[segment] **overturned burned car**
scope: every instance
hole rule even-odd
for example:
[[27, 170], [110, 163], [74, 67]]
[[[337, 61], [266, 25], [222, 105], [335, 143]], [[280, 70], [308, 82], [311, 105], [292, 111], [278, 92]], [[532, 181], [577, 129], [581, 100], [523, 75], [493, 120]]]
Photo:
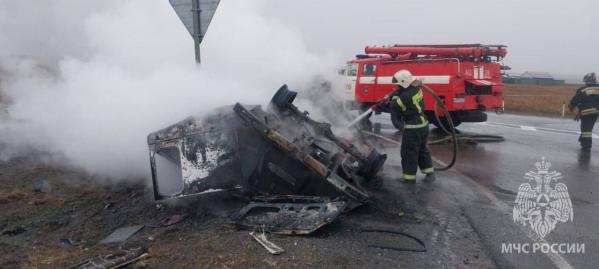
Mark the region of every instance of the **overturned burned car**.
[[330, 124], [316, 121], [309, 117], [307, 112], [302, 112], [292, 104], [298, 94], [285, 85], [276, 92], [265, 112], [260, 106], [245, 106], [238, 103], [233, 106], [220, 108], [210, 115], [199, 118], [192, 117], [159, 131], [152, 133], [148, 136], [154, 195], [157, 200], [203, 194], [212, 192], [238, 190], [253, 196], [296, 195], [325, 197], [335, 200], [343, 200], [361, 203], [368, 202], [371, 197], [362, 185], [375, 177], [383, 166], [386, 156], [359, 139], [350, 140], [338, 137], [332, 132]]

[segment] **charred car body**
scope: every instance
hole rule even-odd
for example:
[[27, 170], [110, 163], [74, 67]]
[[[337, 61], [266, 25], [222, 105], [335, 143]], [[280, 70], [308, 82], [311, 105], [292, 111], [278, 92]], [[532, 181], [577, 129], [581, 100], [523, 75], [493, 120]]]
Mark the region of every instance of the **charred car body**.
[[289, 90], [285, 84], [277, 91], [265, 112], [260, 106], [245, 106], [238, 103], [231, 107], [220, 108], [210, 115], [200, 118], [192, 117], [159, 131], [152, 133], [148, 136], [154, 196], [158, 200], [195, 195], [218, 191], [241, 190], [253, 196], [262, 195], [296, 195], [325, 197], [338, 200], [348, 200], [363, 203], [370, 199], [368, 192], [361, 187], [364, 183], [374, 178], [381, 169], [386, 159], [386, 155], [380, 154], [377, 150], [358, 139], [353, 141], [335, 136], [331, 130], [330, 124], [315, 121], [292, 104], [298, 93]]

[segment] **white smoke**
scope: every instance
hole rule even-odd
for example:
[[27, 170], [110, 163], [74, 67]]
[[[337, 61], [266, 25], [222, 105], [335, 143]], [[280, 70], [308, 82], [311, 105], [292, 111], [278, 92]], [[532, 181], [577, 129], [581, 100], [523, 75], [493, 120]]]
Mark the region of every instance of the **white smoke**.
[[264, 104], [281, 84], [288, 83], [294, 88], [300, 88], [318, 74], [332, 79], [339, 62], [334, 56], [311, 54], [305, 46], [302, 34], [261, 12], [264, 1], [222, 0], [203, 44], [203, 62], [201, 68], [194, 64], [192, 40], [167, 1], [127, 0], [103, 0], [89, 1], [67, 0], [43, 1], [20, 1], [0, 0], [0, 90], [2, 101], [0, 105], [0, 159], [11, 158], [29, 149], [59, 154], [72, 164], [83, 168], [91, 173], [120, 178], [148, 176], [149, 166], [146, 139], [147, 134], [194, 114], [198, 114], [219, 106], [239, 102]]

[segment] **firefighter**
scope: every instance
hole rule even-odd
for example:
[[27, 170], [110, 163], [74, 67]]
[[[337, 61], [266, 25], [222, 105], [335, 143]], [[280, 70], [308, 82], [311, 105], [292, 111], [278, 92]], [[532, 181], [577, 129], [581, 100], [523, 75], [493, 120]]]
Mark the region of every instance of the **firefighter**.
[[592, 131], [599, 114], [599, 84], [597, 84], [597, 79], [595, 73], [590, 73], [585, 75], [583, 79], [585, 86], [577, 89], [576, 93], [570, 102], [569, 107], [570, 111], [574, 111], [574, 108], [579, 108], [575, 120], [580, 120], [581, 124], [581, 133], [579, 140], [583, 152], [590, 152], [592, 145]]
[[427, 117], [423, 114], [424, 104], [423, 93], [420, 87], [421, 82], [415, 79], [409, 71], [405, 70], [401, 70], [394, 74], [391, 82], [397, 86], [395, 91], [391, 96], [391, 109], [400, 116], [404, 123], [404, 131], [402, 136], [401, 153], [403, 174], [399, 181], [407, 183], [415, 183], [418, 166], [425, 175], [426, 173], [425, 181], [430, 182], [435, 181], [434, 169], [430, 153], [427, 144], [429, 130]]

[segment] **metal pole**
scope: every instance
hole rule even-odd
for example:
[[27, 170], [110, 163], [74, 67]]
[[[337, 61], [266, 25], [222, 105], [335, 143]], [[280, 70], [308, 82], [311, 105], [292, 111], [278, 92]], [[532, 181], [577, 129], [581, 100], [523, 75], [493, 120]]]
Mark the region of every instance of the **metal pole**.
[[194, 44], [196, 63], [200, 64], [201, 62], [200, 51], [200, 45], [203, 38], [201, 31], [201, 17], [200, 0], [192, 0], [193, 25], [193, 34]]

